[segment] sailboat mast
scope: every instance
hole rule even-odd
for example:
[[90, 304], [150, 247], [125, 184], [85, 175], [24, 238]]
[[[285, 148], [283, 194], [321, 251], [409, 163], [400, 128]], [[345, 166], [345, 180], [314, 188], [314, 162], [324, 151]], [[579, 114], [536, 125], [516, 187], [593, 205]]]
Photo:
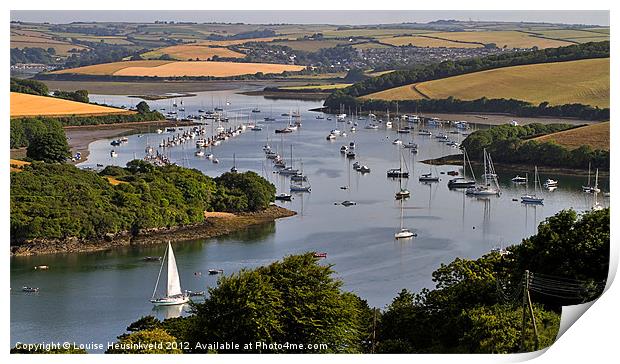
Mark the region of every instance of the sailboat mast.
[[167, 252], [169, 252], [166, 250], [163, 258], [162, 259], [162, 263], [160, 267], [160, 268], [156, 282], [152, 296], [152, 298], [155, 298], [156, 293], [157, 289], [160, 279], [164, 264], [165, 264], [167, 256]]

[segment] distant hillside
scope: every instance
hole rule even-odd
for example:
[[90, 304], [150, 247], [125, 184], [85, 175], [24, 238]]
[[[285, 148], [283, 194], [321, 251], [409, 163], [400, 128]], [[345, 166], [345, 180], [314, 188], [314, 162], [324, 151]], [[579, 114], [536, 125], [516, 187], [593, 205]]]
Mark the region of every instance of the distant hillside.
[[535, 138], [536, 141], [543, 142], [552, 141], [569, 149], [575, 149], [583, 145], [587, 145], [595, 149], [599, 149], [609, 151], [610, 147], [610, 122], [603, 122], [601, 123], [595, 124], [558, 132]]
[[547, 101], [552, 105], [559, 105], [577, 103], [605, 108], [609, 107], [610, 91], [610, 58], [602, 58], [563, 62], [547, 63], [499, 68], [402, 86], [370, 94], [362, 97], [366, 99], [399, 100], [413, 100], [426, 98], [435, 99], [444, 99], [450, 97], [462, 100], [474, 100], [482, 97], [493, 98], [518, 99], [536, 104]]

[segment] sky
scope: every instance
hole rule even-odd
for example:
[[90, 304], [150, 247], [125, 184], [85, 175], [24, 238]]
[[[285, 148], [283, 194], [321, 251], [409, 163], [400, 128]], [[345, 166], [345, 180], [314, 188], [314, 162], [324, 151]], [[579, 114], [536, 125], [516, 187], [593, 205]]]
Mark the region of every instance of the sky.
[[485, 20], [519, 22], [519, 21], [598, 25], [609, 26], [609, 11], [536, 11], [522, 10], [514, 11], [498, 10], [482, 11], [478, 10], [470, 11], [395, 10], [383, 11], [325, 11], [313, 10], [305, 11], [295, 10], [275, 11], [271, 10], [261, 11], [229, 11], [225, 10], [189, 11], [185, 10], [173, 11], [127, 11], [99, 10], [95, 11], [71, 10], [42, 11], [38, 10], [13, 10], [10, 15], [13, 21], [62, 23], [77, 22], [103, 22], [107, 21], [124, 22], [152, 22], [156, 20], [203, 22], [239, 22], [251, 24], [269, 24], [278, 23], [351, 25], [414, 22], [424, 23], [441, 19], [470, 20]]

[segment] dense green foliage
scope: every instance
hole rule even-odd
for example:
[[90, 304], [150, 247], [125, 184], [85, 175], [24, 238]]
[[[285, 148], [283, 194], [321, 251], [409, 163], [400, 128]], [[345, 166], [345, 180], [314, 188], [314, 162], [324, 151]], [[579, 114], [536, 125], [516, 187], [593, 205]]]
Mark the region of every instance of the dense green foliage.
[[229, 192], [220, 194], [213, 202], [214, 209], [217, 211], [233, 211], [246, 210], [255, 211], [263, 208], [273, 201], [276, 191], [275, 186], [254, 172], [250, 171], [241, 174], [226, 172], [219, 177], [215, 178], [215, 182], [222, 188]]
[[27, 157], [33, 160], [42, 161], [49, 163], [64, 162], [70, 155], [70, 151], [64, 131], [60, 128], [54, 128], [47, 131], [34, 133], [28, 141]]
[[[223, 207], [230, 212], [247, 212], [265, 209], [274, 197], [275, 189], [271, 196], [249, 205], [246, 194], [266, 190], [268, 182], [251, 172], [237, 174], [244, 183], [231, 190], [198, 171], [173, 165], [158, 167], [139, 160], [134, 160], [125, 167], [106, 167], [99, 176], [96, 172], [81, 170], [72, 165], [36, 163], [23, 167], [23, 171], [11, 173], [11, 242], [17, 243], [36, 238], [57, 238], [76, 237], [84, 239], [100, 239], [110, 234], [128, 231], [134, 234], [144, 229], [179, 226], [204, 222], [204, 212]], [[111, 175], [124, 183], [114, 186], [101, 176]], [[231, 201], [230, 207], [221, 201]]]
[[466, 149], [471, 158], [481, 159], [485, 148], [492, 155], [494, 162], [515, 163], [544, 166], [585, 169], [591, 161], [593, 167], [608, 170], [610, 165], [610, 152], [603, 150], [594, 150], [589, 146], [585, 145], [572, 150], [552, 142], [540, 142], [528, 139], [537, 136], [548, 134], [569, 128], [568, 124], [552, 124], [544, 125], [535, 123], [522, 126], [501, 125], [473, 132], [462, 142], [462, 147]]
[[[497, 253], [490, 253], [476, 260], [458, 259], [447, 265], [443, 265], [433, 273], [434, 289], [415, 294], [403, 290], [382, 315], [378, 331], [378, 352], [444, 353], [455, 352], [506, 353], [519, 351], [522, 311], [520, 307], [523, 275], [526, 270], [540, 274], [551, 274], [566, 280], [577, 280], [589, 283], [594, 288], [578, 299], [557, 298], [551, 295], [533, 292], [534, 308], [541, 348], [550, 345], [555, 339], [559, 325], [560, 306], [594, 299], [601, 294], [602, 284], [607, 278], [609, 251], [609, 209], [585, 213], [579, 217], [573, 210], [562, 211], [540, 224], [538, 234], [523, 240], [522, 244], [509, 247], [510, 254], [501, 256]], [[529, 327], [526, 331], [525, 350], [534, 349], [533, 333]]]
[[26, 147], [29, 145], [29, 141], [37, 134], [43, 134], [51, 132], [64, 133], [62, 126], [57, 120], [47, 120], [43, 118], [19, 118], [19, 119], [10, 119], [10, 149], [17, 148]]
[[45, 64], [47, 65], [55, 63], [55, 48], [50, 48], [46, 49], [35, 47], [33, 48], [27, 47], [22, 49], [16, 48], [10, 48], [10, 64], [13, 65], [19, 63], [30, 63]]
[[[610, 42], [593, 42], [556, 48], [548, 48], [540, 50], [520, 52], [514, 52], [457, 60], [449, 60], [438, 63], [423, 64], [408, 70], [400, 70], [376, 77], [368, 79], [350, 86], [339, 92], [351, 96], [356, 97], [404, 85], [486, 70], [519, 65], [566, 61], [594, 58], [604, 58], [610, 56]], [[334, 103], [327, 99], [326, 106]]]
[[610, 108], [601, 108], [580, 104], [568, 104], [551, 106], [546, 102], [536, 105], [523, 101], [512, 99], [489, 99], [485, 97], [474, 100], [461, 100], [450, 97], [445, 99], [428, 99], [391, 101], [371, 99], [359, 99], [338, 90], [329, 96], [324, 105], [332, 111], [337, 111], [342, 104], [345, 108], [359, 108], [366, 110], [382, 111], [387, 110], [394, 111], [398, 108], [399, 112], [441, 112], [452, 113], [473, 112], [510, 114], [525, 117], [543, 116], [554, 117], [572, 117], [584, 120], [609, 120], [610, 114]]
[[57, 90], [53, 92], [53, 96], [59, 98], [75, 101], [79, 102], [88, 103], [89, 101], [88, 92], [87, 90], [67, 91]]
[[10, 92], [16, 92], [37, 95], [43, 96], [47, 96], [49, 94], [49, 90], [47, 86], [43, 83], [35, 80], [28, 79], [10, 78]]
[[[208, 352], [207, 348], [196, 348], [196, 343], [233, 342], [242, 344], [240, 350], [215, 350], [216, 352], [293, 353], [358, 353], [367, 350], [366, 340], [370, 335], [368, 323], [372, 316], [372, 312], [366, 303], [353, 294], [341, 291], [342, 282], [332, 277], [334, 273], [330, 266], [319, 265], [312, 252], [302, 255], [290, 256], [264, 267], [242, 271], [220, 279], [217, 287], [210, 288], [208, 297], [204, 303], [194, 304], [192, 316], [161, 322], [151, 317], [144, 317], [128, 327], [128, 331], [147, 330], [162, 328], [174, 336], [190, 342], [188, 352]], [[243, 349], [243, 345], [260, 341], [266, 344], [287, 343], [308, 345], [327, 344], [322, 347], [287, 348], [277, 347], [267, 348], [255, 347]]]

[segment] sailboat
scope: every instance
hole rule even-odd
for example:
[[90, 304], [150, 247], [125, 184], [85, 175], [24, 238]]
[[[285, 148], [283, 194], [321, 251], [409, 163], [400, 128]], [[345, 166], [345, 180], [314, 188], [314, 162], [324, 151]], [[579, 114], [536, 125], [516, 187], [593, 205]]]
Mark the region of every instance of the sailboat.
[[471, 187], [466, 190], [466, 194], [469, 195], [481, 196], [500, 195], [500, 191], [499, 186], [497, 179], [497, 175], [495, 172], [491, 158], [491, 156], [486, 152], [485, 148], [483, 152], [484, 158], [484, 184], [473, 187]]
[[236, 157], [234, 153], [233, 154], [233, 166], [230, 170], [231, 173], [237, 173], [238, 171], [238, 169], [236, 167]]
[[[525, 195], [521, 196], [521, 202], [527, 204], [542, 204], [544, 200], [545, 199], [541, 197], [537, 197], [535, 193], [533, 194], [530, 194], [526, 193]], [[539, 180], [537, 167], [535, 165], [534, 187], [535, 192], [538, 186], [540, 190], [540, 180]]]
[[[450, 189], [461, 188], [469, 188], [475, 186], [475, 180], [474, 173], [465, 148], [463, 148], [463, 177], [458, 177], [448, 180], [448, 186]], [[473, 179], [466, 179], [465, 177], [467, 169], [466, 168], [466, 161], [469, 166], [470, 171]]]
[[591, 187], [591, 177], [590, 179], [591, 171], [591, 163], [589, 163], [588, 174], [588, 185], [586, 186], [582, 186], [582, 188], [583, 192], [590, 193], [598, 193], [601, 191], [598, 187], [598, 168], [596, 171], [595, 185]]
[[[402, 181], [402, 177], [399, 176], [399, 190], [394, 197], [398, 200], [400, 200], [411, 197], [410, 196], [410, 192], [407, 188], [403, 188]], [[402, 170], [402, 161], [403, 163], [402, 149], [399, 158], [400, 167], [398, 168]]]
[[[183, 304], [189, 302], [189, 295], [181, 291], [180, 280], [176, 262], [176, 261], [170, 241], [169, 243], [161, 265], [152, 297], [150, 301], [152, 303], [156, 306], [167, 306]], [[167, 264], [167, 283], [165, 295], [166, 296], [155, 298], [164, 264]]]
[[401, 200], [400, 203], [400, 230], [394, 234], [396, 240], [397, 239], [407, 239], [416, 236], [412, 231], [408, 229], [403, 227], [403, 200]]

